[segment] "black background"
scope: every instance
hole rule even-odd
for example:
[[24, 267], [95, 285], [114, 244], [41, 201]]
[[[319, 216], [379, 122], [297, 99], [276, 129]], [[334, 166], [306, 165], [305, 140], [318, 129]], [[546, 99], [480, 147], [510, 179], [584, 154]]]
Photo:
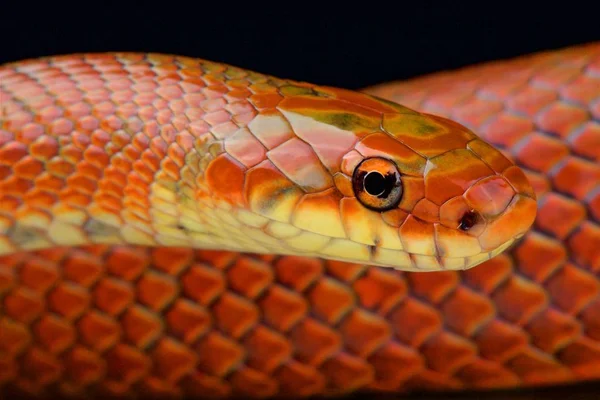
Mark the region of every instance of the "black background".
[[314, 3], [289, 1], [272, 4], [247, 0], [237, 3], [233, 0], [222, 0], [218, 3], [169, 1], [137, 3], [92, 1], [58, 6], [62, 2], [35, 3], [6, 0], [0, 10], [3, 17], [0, 26], [0, 63], [27, 58], [77, 52], [126, 51], [151, 51], [185, 55], [219, 61], [281, 77], [353, 89], [391, 80], [403, 79], [431, 72], [593, 41], [600, 40], [600, 7], [592, 5], [597, 2], [510, 2], [449, 2], [399, 1], [386, 3], [369, 1], [339, 3], [338, 7], [324, 1]]
[[[123, 51], [160, 52], [198, 57], [230, 64], [282, 77], [347, 88], [358, 88], [387, 81], [404, 79], [432, 72], [600, 40], [600, 10], [590, 2], [494, 2], [407, 2], [397, 1], [389, 4], [369, 1], [339, 3], [337, 7], [326, 3], [280, 2], [276, 4], [224, 1], [210, 4], [200, 1], [183, 3], [174, 1], [125, 3], [96, 1], [59, 5], [55, 3], [17, 2], [6, 0], [0, 9], [0, 63], [40, 56], [82, 52]], [[596, 384], [573, 387], [523, 391], [516, 393], [498, 392], [494, 395], [450, 395], [446, 398], [493, 399], [576, 399], [594, 398], [600, 390]], [[440, 397], [426, 395], [413, 397], [431, 399]]]

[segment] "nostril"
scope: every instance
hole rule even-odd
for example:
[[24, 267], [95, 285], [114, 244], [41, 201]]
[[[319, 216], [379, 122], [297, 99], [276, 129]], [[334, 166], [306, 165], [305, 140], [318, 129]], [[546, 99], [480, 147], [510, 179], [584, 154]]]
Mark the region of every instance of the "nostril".
[[470, 210], [465, 213], [460, 220], [458, 228], [459, 229], [463, 231], [469, 231], [472, 227], [476, 225], [479, 219], [477, 212], [473, 210]]

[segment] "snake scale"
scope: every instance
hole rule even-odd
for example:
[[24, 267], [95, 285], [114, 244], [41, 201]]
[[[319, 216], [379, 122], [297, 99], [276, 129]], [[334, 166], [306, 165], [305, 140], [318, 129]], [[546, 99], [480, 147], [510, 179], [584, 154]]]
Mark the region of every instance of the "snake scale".
[[358, 392], [392, 392], [485, 390], [569, 383], [600, 378], [600, 44], [593, 43], [367, 88], [364, 93], [291, 81], [212, 62], [162, 54], [76, 54], [16, 62], [0, 67], [0, 395], [89, 398], [204, 397], [213, 398], [336, 395]]

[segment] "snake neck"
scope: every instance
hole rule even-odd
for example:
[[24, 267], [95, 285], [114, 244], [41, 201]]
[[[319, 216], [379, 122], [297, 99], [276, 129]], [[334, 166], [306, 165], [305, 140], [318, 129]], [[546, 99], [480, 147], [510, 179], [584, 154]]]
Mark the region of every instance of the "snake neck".
[[[210, 178], [209, 164], [224, 152], [225, 138], [235, 135], [243, 137], [245, 128], [257, 115], [256, 107], [268, 101], [272, 88], [281, 83], [261, 74], [200, 60], [156, 55], [106, 54], [86, 56], [71, 56], [43, 59], [0, 67], [0, 255], [25, 250], [35, 250], [59, 246], [77, 246], [93, 244], [126, 244], [243, 249], [242, 244], [223, 237], [223, 218], [234, 224], [231, 199], [211, 193], [202, 186], [206, 179], [221, 180], [222, 193], [229, 192], [227, 175]], [[250, 100], [250, 85], [254, 93], [254, 105]], [[247, 149], [236, 149], [242, 156]]]

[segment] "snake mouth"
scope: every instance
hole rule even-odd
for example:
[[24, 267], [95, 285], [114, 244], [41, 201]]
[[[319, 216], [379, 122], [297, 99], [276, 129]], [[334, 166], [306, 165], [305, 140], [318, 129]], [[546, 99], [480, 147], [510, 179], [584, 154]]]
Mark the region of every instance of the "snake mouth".
[[[512, 238], [493, 250], [488, 252], [483, 252], [473, 256], [465, 257], [439, 257], [426, 255], [407, 253], [396, 250], [391, 250], [395, 255], [396, 260], [403, 260], [400, 264], [397, 262], [383, 261], [379, 258], [375, 256], [368, 260], [363, 260], [358, 263], [368, 266], [382, 267], [411, 272], [427, 272], [450, 271], [456, 271], [467, 270], [477, 266], [493, 258], [507, 250], [517, 242], [517, 239]], [[339, 255], [327, 256], [327, 259], [336, 261], [347, 262], [357, 264], [357, 260], [353, 258]], [[410, 260], [410, 268], [405, 263], [405, 259]], [[374, 254], [383, 249], [374, 250]]]

